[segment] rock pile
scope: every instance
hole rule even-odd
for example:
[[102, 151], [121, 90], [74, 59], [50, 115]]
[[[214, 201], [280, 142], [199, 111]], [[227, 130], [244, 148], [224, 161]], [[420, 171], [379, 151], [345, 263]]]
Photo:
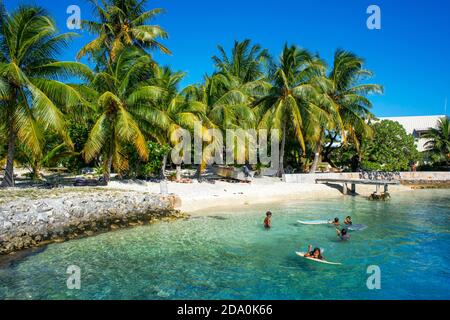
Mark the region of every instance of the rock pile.
[[165, 196], [153, 194], [129, 191], [94, 191], [90, 193], [83, 193], [71, 192], [53, 197], [48, 196], [37, 200], [22, 198], [0, 205], [0, 255], [53, 242], [58, 242], [85, 236], [129, 226], [135, 226], [150, 223], [159, 220], [171, 220], [186, 216], [174, 209], [180, 199], [173, 195]]

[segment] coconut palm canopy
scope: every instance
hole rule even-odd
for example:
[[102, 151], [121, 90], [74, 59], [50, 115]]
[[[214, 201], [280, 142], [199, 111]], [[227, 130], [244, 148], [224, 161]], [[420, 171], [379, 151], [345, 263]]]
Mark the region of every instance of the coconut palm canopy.
[[86, 66], [77, 62], [69, 61], [59, 61], [57, 57], [75, 34], [70, 33], [58, 34], [55, 23], [48, 15], [44, 9], [37, 7], [20, 7], [10, 14], [2, 10], [0, 19], [0, 91], [1, 101], [0, 112], [1, 122], [6, 124], [8, 132], [8, 145], [6, 175], [1, 185], [8, 186], [14, 186], [13, 171], [13, 165], [15, 144], [19, 142], [27, 146], [35, 156], [41, 155], [43, 136], [45, 130], [52, 130], [58, 133], [68, 146], [73, 145], [67, 132], [65, 118], [59, 107], [65, 106], [69, 108], [79, 106], [83, 99], [80, 94], [70, 85], [64, 81], [74, 75], [89, 80], [91, 75], [91, 70]]
[[[1, 185], [12, 186], [16, 144], [24, 145], [36, 171], [62, 150], [64, 155], [81, 156], [88, 163], [101, 163], [105, 179], [109, 181], [111, 171], [126, 174], [131, 151], [145, 165], [151, 155], [148, 142], [153, 141], [166, 146], [174, 146], [173, 134], [179, 127], [192, 131], [196, 122], [201, 122], [202, 132], [206, 134], [205, 142], [211, 142], [208, 129], [279, 129], [281, 139], [280, 174], [284, 171], [286, 145], [295, 146], [302, 157], [309, 157], [308, 150], [315, 150], [313, 171], [318, 162], [326, 136], [332, 133], [359, 146], [360, 139], [369, 139], [371, 130], [367, 120], [371, 118], [369, 94], [382, 92], [382, 86], [363, 82], [373, 74], [364, 68], [363, 58], [344, 50], [337, 50], [331, 67], [318, 55], [295, 45], [285, 45], [278, 59], [273, 59], [266, 49], [248, 39], [234, 42], [229, 53], [219, 44], [218, 54], [211, 57], [215, 67], [214, 73], [205, 76], [202, 83], [179, 87], [185, 74], [160, 65], [151, 57], [152, 50], [171, 53], [160, 41], [168, 36], [162, 27], [150, 23], [163, 9], [148, 9], [147, 1], [125, 0], [90, 1], [94, 9], [94, 19], [81, 23], [84, 29], [95, 35], [95, 39], [80, 48], [77, 59], [87, 55], [94, 64], [91, 68], [79, 62], [58, 60], [59, 55], [75, 35], [71, 33], [58, 34], [53, 20], [44, 9], [32, 6], [22, 6], [10, 13], [2, 9], [0, 29], [0, 140], [4, 146], [0, 150], [0, 155], [6, 164], [6, 173]], [[42, 153], [48, 131], [60, 137], [48, 154]], [[85, 133], [75, 131], [81, 129], [75, 126], [69, 135], [67, 118], [88, 126]], [[79, 150], [73, 150], [72, 133], [76, 136]], [[202, 159], [199, 173], [206, 166], [208, 155]], [[163, 174], [168, 153], [161, 162]], [[76, 84], [69, 83], [74, 76], [80, 79]], [[442, 149], [440, 140], [436, 140], [435, 146]]]
[[118, 171], [128, 168], [128, 163], [122, 149], [126, 143], [132, 143], [139, 154], [144, 160], [149, 157], [144, 136], [138, 123], [138, 118], [144, 119], [150, 115], [141, 111], [162, 94], [162, 90], [145, 82], [150, 77], [151, 71], [151, 60], [147, 55], [143, 55], [137, 50], [123, 50], [112, 65], [108, 65], [107, 70], [97, 73], [91, 82], [86, 86], [78, 87], [86, 96], [87, 100], [91, 101], [98, 115], [97, 120], [90, 132], [88, 139], [83, 150], [83, 155], [88, 162], [101, 153], [104, 160], [104, 169], [106, 181], [108, 180], [112, 165]]
[[448, 165], [450, 162], [450, 122], [448, 117], [440, 118], [437, 128], [430, 128], [428, 132], [423, 135], [423, 138], [431, 139], [425, 144], [425, 147], [430, 154], [439, 162], [443, 162]]
[[148, 1], [124, 0], [111, 0], [101, 1], [101, 4], [94, 0], [90, 0], [98, 21], [90, 21], [86, 20], [82, 21], [82, 27], [97, 37], [84, 46], [78, 53], [77, 58], [79, 59], [88, 54], [101, 64], [109, 59], [115, 60], [120, 51], [127, 46], [134, 46], [141, 49], [144, 54], [146, 49], [152, 49], [157, 48], [162, 52], [167, 54], [171, 53], [169, 49], [159, 42], [158, 39], [165, 39], [169, 36], [160, 26], [147, 24], [152, 19], [164, 11], [158, 8], [147, 10], [146, 8]]

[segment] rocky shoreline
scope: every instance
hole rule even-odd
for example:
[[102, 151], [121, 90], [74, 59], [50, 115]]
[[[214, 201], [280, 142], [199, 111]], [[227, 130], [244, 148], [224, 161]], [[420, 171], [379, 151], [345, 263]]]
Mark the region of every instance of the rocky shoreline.
[[413, 189], [450, 189], [450, 181], [448, 180], [404, 180], [400, 182], [402, 183], [400, 184], [411, 187]]
[[40, 192], [35, 190], [28, 192], [21, 190], [19, 196], [4, 197], [0, 203], [0, 256], [26, 249], [44, 245], [92, 235], [110, 230], [147, 224], [160, 220], [169, 221], [187, 216], [174, 208], [179, 205], [179, 198], [173, 195], [164, 196], [150, 193], [101, 189], [83, 190], [78, 191], [73, 188], [65, 192], [57, 191], [53, 193]]

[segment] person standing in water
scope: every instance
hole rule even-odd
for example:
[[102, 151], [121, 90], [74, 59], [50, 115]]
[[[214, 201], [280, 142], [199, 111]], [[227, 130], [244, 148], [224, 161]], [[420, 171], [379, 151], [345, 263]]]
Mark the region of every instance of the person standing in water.
[[336, 229], [337, 233], [337, 236], [342, 240], [349, 240], [350, 238], [350, 234], [349, 236], [348, 232], [346, 228], [341, 229], [343, 230]]
[[344, 224], [347, 225], [352, 225], [352, 220], [351, 216], [347, 216], [344, 221]]
[[264, 227], [267, 229], [271, 228], [271, 219], [272, 213], [269, 211], [267, 211], [266, 214], [266, 216], [264, 220]]

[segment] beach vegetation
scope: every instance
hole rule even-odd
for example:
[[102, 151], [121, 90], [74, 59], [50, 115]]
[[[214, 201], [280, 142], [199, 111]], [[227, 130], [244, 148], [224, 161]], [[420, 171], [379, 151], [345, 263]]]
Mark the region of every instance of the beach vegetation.
[[427, 155], [432, 162], [439, 165], [443, 165], [450, 166], [450, 122], [448, 117], [444, 117], [439, 120], [438, 128], [430, 128], [430, 130], [423, 135], [423, 138], [430, 139], [425, 145]]
[[[83, 167], [97, 167], [108, 183], [112, 171], [120, 177], [165, 178], [170, 152], [177, 143], [174, 133], [181, 128], [189, 130], [194, 140], [195, 123], [201, 123], [204, 151], [215, 143], [210, 129], [219, 130], [224, 134], [228, 129], [277, 129], [280, 146], [278, 175], [288, 172], [316, 172], [326, 163], [341, 170], [407, 170], [411, 162], [420, 160], [421, 156], [414, 147], [414, 139], [397, 123], [376, 120], [372, 112], [371, 95], [383, 93], [383, 87], [370, 81], [374, 73], [367, 69], [363, 58], [347, 50], [337, 49], [330, 65], [318, 54], [294, 44], [285, 44], [278, 57], [273, 57], [267, 49], [249, 39], [234, 42], [228, 51], [220, 44], [211, 60], [215, 71], [205, 75], [202, 82], [182, 87], [186, 73], [157, 64], [152, 54], [155, 50], [164, 54], [172, 54], [163, 42], [168, 38], [167, 31], [153, 22], [164, 10], [148, 8], [148, 1], [126, 0], [106, 0], [99, 3], [92, 1], [93, 19], [81, 21], [82, 30], [95, 36], [78, 50], [77, 60], [88, 58], [89, 66], [77, 61], [60, 61], [59, 56], [77, 34], [57, 32], [55, 22], [44, 9], [34, 6], [21, 6], [9, 13], [2, 7], [0, 21], [0, 162], [5, 171], [2, 186], [14, 186], [14, 165], [28, 166], [36, 180], [44, 166], [64, 166], [69, 172], [78, 173]], [[448, 118], [441, 120], [439, 128], [428, 132], [427, 157], [430, 161], [448, 166], [450, 151]], [[195, 169], [199, 178], [213, 155], [203, 152], [201, 162]], [[181, 164], [176, 164], [176, 180], [180, 180]], [[232, 145], [231, 152], [236, 153], [239, 145]], [[223, 154], [231, 151], [223, 147]]]
[[383, 120], [373, 124], [373, 139], [367, 140], [361, 155], [361, 168], [368, 170], [399, 171], [410, 170], [411, 164], [421, 160], [421, 156], [415, 145], [414, 137], [406, 133], [404, 127], [397, 122], [387, 120]]
[[67, 123], [62, 108], [70, 108], [82, 103], [82, 98], [78, 91], [64, 80], [74, 76], [87, 79], [91, 71], [88, 67], [78, 62], [58, 60], [58, 56], [76, 34], [70, 33], [59, 34], [54, 21], [43, 8], [32, 6], [19, 6], [16, 10], [10, 13], [1, 8], [0, 17], [0, 118], [7, 136], [6, 166], [2, 186], [7, 187], [14, 187], [14, 163], [16, 152], [16, 144], [20, 143], [26, 146], [36, 159], [42, 157], [44, 132], [49, 131], [57, 133], [70, 150], [74, 147], [67, 130]]

